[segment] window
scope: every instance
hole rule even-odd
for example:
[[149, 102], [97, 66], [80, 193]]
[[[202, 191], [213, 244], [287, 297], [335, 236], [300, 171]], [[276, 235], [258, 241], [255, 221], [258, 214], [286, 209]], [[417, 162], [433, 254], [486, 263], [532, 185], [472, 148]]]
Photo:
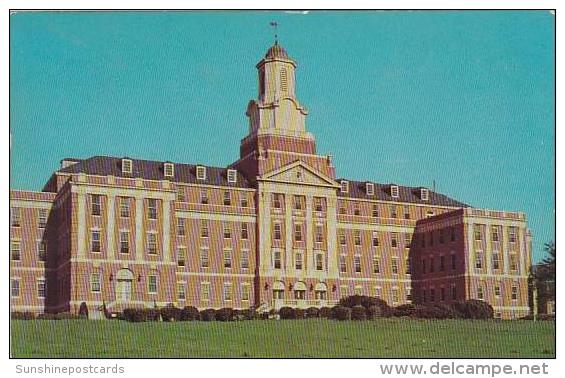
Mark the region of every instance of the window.
[[174, 164], [170, 163], [164, 163], [164, 176], [167, 177], [173, 177], [174, 175]]
[[294, 225], [295, 229], [295, 241], [302, 241], [302, 224], [297, 223]]
[[451, 299], [455, 301], [456, 299], [457, 301], [457, 290], [456, 286], [452, 286], [451, 289]]
[[340, 183], [340, 189], [342, 193], [348, 193], [349, 186], [349, 182], [345, 180], [342, 180]]
[[186, 232], [185, 227], [185, 219], [183, 218], [177, 218], [177, 235], [182, 236], [184, 236]]
[[297, 300], [304, 300], [305, 298], [305, 290], [294, 290], [294, 298]]
[[228, 191], [224, 191], [223, 200], [223, 204], [226, 206], [231, 206], [231, 193]]
[[206, 167], [202, 166], [197, 166], [196, 169], [196, 174], [197, 180], [205, 180], [206, 178]]
[[242, 283], [241, 288], [242, 292], [242, 296], [241, 297], [242, 301], [249, 301], [250, 297], [250, 285], [246, 283]]
[[185, 286], [184, 282], [177, 282], [177, 299], [180, 301], [184, 301], [186, 298], [186, 293]]
[[347, 213], [346, 206], [344, 202], [340, 202], [339, 205], [339, 214], [341, 214], [345, 215]]
[[453, 242], [456, 240], [456, 234], [455, 227], [451, 227], [451, 238], [450, 238], [452, 243]]
[[250, 206], [249, 205], [248, 199], [246, 194], [241, 194], [241, 206], [242, 208], [246, 208]]
[[129, 198], [123, 197], [121, 197], [120, 200], [120, 216], [123, 218], [128, 218], [130, 215], [130, 207]]
[[410, 286], [406, 286], [405, 288], [406, 296], [406, 300], [408, 301], [412, 301], [412, 295], [411, 288]]
[[373, 257], [373, 273], [376, 274], [380, 274], [380, 260], [378, 256], [374, 256], [376, 257]]
[[282, 68], [280, 72], [280, 79], [281, 91], [283, 92], [287, 92], [288, 88], [288, 81], [287, 72], [286, 68]]
[[91, 233], [91, 251], [96, 253], [101, 251], [101, 247], [100, 232], [99, 230], [92, 230]]
[[442, 287], [440, 289], [440, 301], [445, 301], [445, 289], [446, 288]]
[[237, 171], [232, 169], [228, 169], [227, 172], [227, 179], [228, 183], [236, 183], [237, 181]]
[[391, 205], [390, 208], [390, 217], [393, 218], [397, 218], [397, 210], [395, 205]]
[[46, 260], [46, 242], [42, 241], [38, 241], [37, 245], [38, 253], [38, 260], [41, 261], [45, 262]]
[[429, 192], [427, 188], [421, 188], [420, 192], [420, 196], [422, 201], [428, 201], [429, 197]]
[[231, 250], [224, 250], [224, 268], [230, 268], [232, 267], [232, 263]]
[[517, 271], [518, 269], [517, 259], [517, 255], [513, 253], [511, 254], [510, 255], [510, 270], [513, 271]]
[[373, 231], [372, 236], [372, 244], [374, 247], [378, 247], [380, 244], [379, 240], [379, 236], [378, 231]]
[[445, 267], [445, 256], [441, 255], [443, 256], [440, 256], [440, 265], [439, 269], [440, 271], [444, 271]]
[[316, 270], [321, 271], [323, 270], [323, 254], [319, 253], [317, 254], [316, 255]]
[[320, 225], [322, 224], [317, 224], [316, 227], [316, 243], [323, 243], [324, 241], [324, 226]]
[[148, 199], [148, 218], [151, 219], [157, 219], [157, 200], [155, 199], [150, 199], [152, 198]]
[[277, 223], [279, 222], [275, 223], [274, 224], [274, 239], [277, 240], [281, 240], [281, 223]]
[[476, 253], [475, 260], [475, 265], [476, 269], [482, 269], [483, 265], [483, 254], [481, 251], [477, 251]]
[[231, 225], [227, 222], [223, 224], [223, 235], [224, 239], [230, 239], [231, 237]]
[[20, 241], [12, 241], [11, 244], [11, 259], [14, 261], [20, 261], [21, 257], [21, 245]]
[[208, 222], [205, 220], [201, 220], [201, 229], [200, 231], [201, 237], [205, 238], [209, 237], [209, 233]]
[[47, 223], [47, 210], [45, 209], [39, 209], [38, 218], [38, 227], [41, 228], [45, 228]]
[[359, 216], [360, 214], [360, 210], [359, 205], [360, 204], [356, 203], [354, 205], [354, 215]]
[[297, 210], [301, 210], [303, 209], [303, 205], [302, 203], [303, 201], [303, 197], [301, 196], [294, 196], [294, 209]]
[[323, 210], [323, 199], [318, 197], [314, 197], [314, 207], [316, 212], [322, 212]]
[[479, 225], [475, 225], [474, 228], [474, 236], [475, 240], [479, 241], [482, 240], [482, 233], [481, 226]]
[[148, 233], [147, 234], [147, 248], [148, 254], [157, 254], [157, 234], [152, 232]]
[[184, 188], [178, 188], [177, 193], [177, 201], [182, 202], [186, 202], [186, 197]]
[[242, 250], [241, 253], [240, 259], [241, 269], [249, 269], [249, 251], [247, 250]]
[[481, 287], [480, 285], [477, 289], [477, 298], [481, 300], [485, 299], [484, 298], [484, 293], [482, 285]]
[[396, 233], [391, 233], [391, 245], [393, 248], [397, 248], [398, 246], [398, 234]]
[[435, 264], [433, 256], [432, 258], [431, 256], [430, 261], [429, 272], [432, 273], [433, 273], [435, 269]]
[[12, 279], [11, 282], [11, 296], [14, 297], [19, 297], [20, 295], [20, 280], [18, 279]]
[[393, 274], [398, 274], [398, 258], [394, 257], [393, 256], [391, 263], [391, 270]]
[[343, 299], [343, 297], [347, 297], [349, 294], [349, 288], [346, 286], [340, 286], [340, 295]]
[[344, 230], [340, 230], [339, 233], [339, 241], [341, 245], [346, 245], [346, 237], [345, 232]]
[[491, 238], [493, 242], [498, 242], [499, 240], [499, 227], [497, 226], [492, 226], [492, 229]]
[[422, 302], [426, 302], [426, 290], [424, 289], [423, 288], [421, 293], [422, 301]]
[[273, 263], [274, 269], [281, 269], [281, 252], [279, 251], [274, 251], [273, 256]]
[[40, 298], [45, 298], [45, 279], [43, 278], [39, 278], [37, 281], [37, 297]]
[[148, 277], [148, 293], [151, 294], [156, 294], [157, 292], [157, 276], [154, 274], [150, 274]]
[[361, 231], [359, 230], [354, 230], [354, 243], [356, 246], [360, 246], [361, 244]]
[[101, 196], [99, 195], [93, 195], [95, 194], [91, 195], [91, 214], [95, 216], [100, 216], [101, 212]]
[[514, 283], [511, 288], [511, 299], [514, 301], [518, 299], [518, 288]]
[[442, 244], [444, 243], [444, 233], [443, 229], [440, 229], [439, 232], [439, 243]]
[[411, 261], [410, 257], [407, 257], [405, 260], [405, 274], [410, 275], [411, 273]]
[[511, 226], [510, 228], [509, 226], [509, 242], [511, 243], [515, 243], [516, 241], [516, 227]]
[[434, 245], [434, 234], [432, 230], [429, 235], [429, 245], [432, 246]]
[[200, 293], [202, 302], [203, 301], [209, 301], [210, 295], [210, 283], [206, 282], [202, 282], [201, 284], [201, 288]]
[[209, 250], [206, 248], [202, 248], [200, 252], [200, 264], [202, 268], [209, 268]]
[[345, 273], [347, 272], [346, 257], [345, 255], [340, 255], [339, 266], [340, 264], [340, 271], [341, 273]]
[[451, 254], [451, 268], [452, 270], [456, 270], [457, 266], [457, 261], [456, 261], [457, 256], [455, 254]]
[[302, 270], [303, 268], [303, 256], [302, 252], [296, 252], [295, 255], [295, 269], [298, 270]]
[[374, 297], [379, 298], [380, 300], [382, 293], [382, 288], [380, 287], [374, 287]]
[[430, 290], [430, 301], [433, 302], [435, 301], [435, 290], [436, 289], [432, 288]]
[[357, 254], [354, 258], [354, 268], [356, 273], [361, 273], [361, 257], [358, 255]]
[[379, 217], [379, 212], [378, 205], [374, 204], [373, 203], [372, 210], [372, 217], [376, 218]]
[[405, 233], [404, 236], [404, 247], [407, 249], [409, 249], [411, 245], [412, 236], [413, 235], [409, 233]]
[[496, 297], [500, 297], [501, 293], [501, 290], [500, 285], [495, 285], [494, 288], [494, 292]]
[[11, 209], [11, 226], [14, 227], [20, 227], [21, 223], [21, 209], [16, 207], [12, 208]]
[[132, 172], [132, 160], [130, 159], [122, 159], [122, 163], [121, 165], [122, 169], [122, 173], [126, 173], [131, 174]]
[[200, 203], [203, 204], [208, 204], [209, 202], [208, 194], [208, 190], [206, 189], [202, 189], [200, 193]]
[[92, 273], [90, 279], [91, 292], [99, 293], [101, 290], [101, 286], [100, 273]]
[[246, 223], [242, 223], [241, 226], [241, 239], [246, 240], [248, 239], [248, 224]]
[[180, 267], [184, 267], [186, 263], [185, 258], [186, 260], [186, 248], [184, 247], [179, 247], [177, 251], [177, 265]]
[[420, 236], [421, 244], [421, 248], [425, 248], [425, 234], [421, 234]]
[[274, 289], [273, 292], [273, 298], [276, 299], [284, 299], [284, 290], [278, 289]]
[[276, 209], [281, 209], [282, 207], [282, 195], [278, 193], [273, 193], [273, 207]]
[[429, 210], [426, 213], [426, 218], [429, 218], [434, 216], [436, 214], [433, 211]]
[[394, 198], [398, 198], [399, 196], [399, 187], [395, 185], [391, 185], [390, 187], [391, 197]]
[[369, 196], [373, 196], [374, 194], [374, 184], [372, 183], [366, 183], [366, 194]]
[[497, 270], [500, 269], [500, 260], [499, 253], [495, 251], [492, 253], [492, 257], [493, 269]]
[[410, 208], [408, 206], [404, 206], [404, 219], [409, 219], [411, 218], [410, 213]]
[[392, 291], [392, 302], [394, 303], [398, 303], [399, 301], [399, 293], [398, 288], [393, 288]]
[[424, 259], [422, 259], [422, 273], [425, 274], [426, 274], [426, 260]]

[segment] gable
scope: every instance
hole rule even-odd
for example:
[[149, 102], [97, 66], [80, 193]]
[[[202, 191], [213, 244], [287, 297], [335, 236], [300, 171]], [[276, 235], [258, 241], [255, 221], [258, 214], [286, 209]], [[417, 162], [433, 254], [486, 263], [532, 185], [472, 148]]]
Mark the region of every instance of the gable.
[[298, 161], [282, 167], [276, 170], [263, 175], [260, 180], [266, 181], [286, 183], [300, 184], [317, 186], [336, 187], [340, 187], [337, 183], [329, 177], [314, 169], [301, 161]]

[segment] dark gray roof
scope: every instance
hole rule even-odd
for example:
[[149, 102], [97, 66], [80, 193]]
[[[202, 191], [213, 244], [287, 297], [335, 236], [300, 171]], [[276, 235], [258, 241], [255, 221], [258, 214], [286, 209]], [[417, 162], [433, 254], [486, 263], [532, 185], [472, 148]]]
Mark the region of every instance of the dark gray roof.
[[236, 183], [229, 183], [227, 179], [227, 168], [206, 166], [206, 180], [196, 180], [196, 169], [197, 165], [174, 163], [174, 177], [166, 178], [163, 171], [165, 162], [142, 160], [125, 157], [123, 158], [132, 160], [132, 174], [123, 173], [121, 167], [122, 158], [101, 156], [95, 156], [86, 159], [80, 160], [75, 164], [59, 170], [58, 172], [67, 173], [81, 173], [104, 176], [111, 175], [118, 177], [139, 178], [153, 180], [160, 180], [167, 179], [174, 182], [185, 183], [194, 183], [229, 187], [250, 188], [252, 187], [240, 172], [237, 173], [237, 178]]
[[366, 182], [355, 181], [344, 179], [337, 179], [338, 182], [345, 180], [349, 182], [349, 188], [347, 194], [338, 190], [338, 196], [343, 197], [389, 201], [411, 203], [425, 204], [441, 206], [464, 207], [469, 207], [469, 205], [465, 204], [439, 193], [428, 190], [428, 200], [421, 200], [421, 189], [424, 187], [410, 187], [397, 185], [399, 193], [398, 199], [391, 196], [390, 187], [397, 184], [384, 184], [374, 183], [374, 195], [367, 195], [366, 190]]

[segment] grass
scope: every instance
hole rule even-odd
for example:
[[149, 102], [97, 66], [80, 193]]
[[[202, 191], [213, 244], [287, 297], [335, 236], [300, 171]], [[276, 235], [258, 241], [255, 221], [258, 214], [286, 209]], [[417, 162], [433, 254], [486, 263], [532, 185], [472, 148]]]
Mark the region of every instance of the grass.
[[48, 320], [11, 320], [11, 352], [13, 357], [81, 358], [171, 358], [242, 357], [259, 358], [263, 357], [324, 358], [345, 358], [368, 357], [372, 358], [425, 357], [447, 358], [466, 357], [502, 358], [555, 357], [555, 323], [546, 321], [535, 322], [527, 321], [416, 320], [391, 318], [363, 322], [348, 321], [342, 322], [324, 319], [274, 321], [248, 321], [224, 323], [220, 322], [130, 323], [123, 321]]

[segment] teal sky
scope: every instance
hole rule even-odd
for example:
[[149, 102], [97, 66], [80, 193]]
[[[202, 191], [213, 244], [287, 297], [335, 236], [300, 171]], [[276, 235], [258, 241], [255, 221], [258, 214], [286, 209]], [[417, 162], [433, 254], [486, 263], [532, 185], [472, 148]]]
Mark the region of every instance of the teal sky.
[[270, 12], [169, 12], [17, 13], [10, 16], [10, 65], [11, 189], [40, 190], [62, 158], [106, 155], [224, 166], [238, 158], [239, 141], [247, 134], [246, 104], [256, 96], [256, 65], [274, 40], [268, 21], [279, 21], [280, 42], [297, 62], [297, 97], [310, 110], [306, 127], [316, 135], [319, 154], [333, 154], [338, 177], [430, 187], [435, 178], [437, 190], [475, 207], [526, 212], [534, 237], [534, 260], [543, 255], [543, 243], [554, 239], [555, 227], [554, 33], [555, 17], [546, 11], [465, 12], [412, 12], [310, 12], [306, 14]]

